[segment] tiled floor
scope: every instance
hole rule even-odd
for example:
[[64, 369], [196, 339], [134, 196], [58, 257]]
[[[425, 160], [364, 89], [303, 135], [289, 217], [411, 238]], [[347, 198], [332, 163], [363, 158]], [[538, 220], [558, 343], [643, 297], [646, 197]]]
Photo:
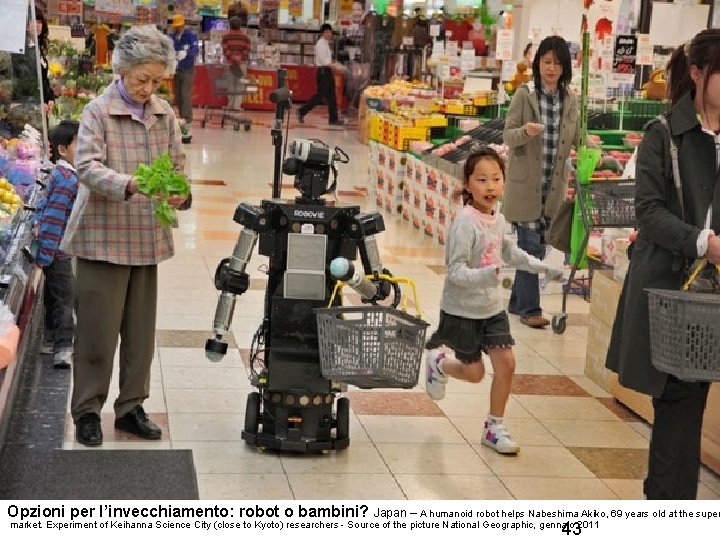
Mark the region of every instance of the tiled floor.
[[[273, 151], [269, 129], [272, 114], [251, 114], [256, 123], [249, 133], [214, 127], [194, 130], [193, 143], [188, 146], [188, 172], [194, 180], [194, 209], [183, 213], [175, 236], [177, 256], [161, 265], [156, 359], [152, 371], [151, 396], [145, 407], [163, 428], [162, 440], [148, 443], [112, 430], [112, 401], [103, 412], [105, 448], [192, 448], [202, 499], [642, 499], [642, 481], [646, 468], [649, 427], [584, 376], [588, 304], [578, 297], [570, 296], [568, 327], [564, 334], [524, 327], [511, 315], [511, 324], [516, 342], [517, 371], [507, 412], [507, 425], [523, 448], [517, 457], [501, 456], [481, 445], [481, 424], [487, 412], [491, 374], [479, 385], [450, 380], [446, 399], [437, 403], [428, 398], [422, 385], [405, 391], [351, 389], [351, 445], [347, 450], [325, 455], [303, 456], [254, 451], [241, 440], [246, 395], [251, 391], [245, 362], [252, 337], [261, 320], [265, 282], [261, 269], [266, 260], [256, 255], [249, 266], [251, 289], [239, 299], [233, 322], [230, 352], [220, 364], [205, 360], [203, 346], [211, 328], [217, 298], [212, 279], [217, 263], [230, 254], [240, 229], [231, 219], [239, 201], [256, 202], [271, 195]], [[436, 324], [444, 269], [442, 249], [396, 217], [385, 217], [386, 231], [379, 236], [382, 258], [395, 274], [410, 277], [416, 282], [427, 320]], [[291, 127], [290, 138], [319, 138], [343, 148], [351, 157], [350, 164], [340, 167], [339, 203], [366, 205], [367, 148], [357, 141], [355, 129], [326, 129], [320, 114], [309, 116], [303, 128]], [[698, 497], [720, 500], [720, 478], [703, 468]], [[549, 314], [559, 312], [562, 298], [557, 288], [544, 291], [543, 306]], [[63, 448], [79, 451], [69, 420]], [[284, 178], [283, 196], [294, 196], [288, 177]]]

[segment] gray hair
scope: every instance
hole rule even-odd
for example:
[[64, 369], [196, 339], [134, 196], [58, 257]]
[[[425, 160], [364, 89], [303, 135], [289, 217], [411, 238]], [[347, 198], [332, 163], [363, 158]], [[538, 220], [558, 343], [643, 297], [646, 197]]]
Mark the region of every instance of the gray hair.
[[113, 72], [117, 74], [128, 70], [137, 65], [149, 63], [159, 63], [165, 65], [167, 74], [175, 73], [176, 63], [176, 54], [174, 48], [173, 41], [152, 25], [137, 26], [130, 29], [123, 35], [116, 44], [112, 57], [112, 64]]

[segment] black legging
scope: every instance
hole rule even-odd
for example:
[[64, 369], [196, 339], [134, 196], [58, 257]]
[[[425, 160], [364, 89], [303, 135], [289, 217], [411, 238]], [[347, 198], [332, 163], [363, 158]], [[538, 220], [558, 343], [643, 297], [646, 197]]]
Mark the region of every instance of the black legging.
[[304, 116], [314, 108], [325, 100], [328, 106], [329, 114], [329, 121], [333, 123], [338, 121], [338, 117], [335, 90], [334, 76], [331, 67], [318, 67], [316, 76], [317, 88], [316, 93], [300, 109], [300, 114]]

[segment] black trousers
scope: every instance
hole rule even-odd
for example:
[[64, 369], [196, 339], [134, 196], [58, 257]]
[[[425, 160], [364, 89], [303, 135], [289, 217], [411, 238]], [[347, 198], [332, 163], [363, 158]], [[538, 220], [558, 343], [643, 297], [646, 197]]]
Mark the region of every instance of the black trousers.
[[173, 81], [174, 83], [174, 95], [181, 119], [182, 117], [189, 127], [192, 123], [193, 118], [192, 101], [192, 90], [194, 75], [194, 67], [187, 70], [180, 71], [176, 71]]
[[45, 342], [53, 343], [56, 351], [60, 349], [72, 348], [74, 331], [74, 280], [71, 259], [55, 260], [43, 269], [45, 278], [44, 283], [45, 331]]
[[686, 382], [669, 375], [664, 391], [661, 396], [653, 399], [654, 419], [649, 454], [648, 474], [644, 484], [644, 493], [648, 500], [696, 500], [700, 463], [700, 447], [702, 423], [710, 384], [701, 382]]
[[316, 75], [317, 91], [299, 110], [300, 114], [304, 116], [316, 106], [323, 102], [323, 100], [327, 103], [329, 112], [329, 121], [332, 123], [338, 121], [337, 105], [336, 101], [334, 75], [331, 68], [327, 67], [318, 67]]

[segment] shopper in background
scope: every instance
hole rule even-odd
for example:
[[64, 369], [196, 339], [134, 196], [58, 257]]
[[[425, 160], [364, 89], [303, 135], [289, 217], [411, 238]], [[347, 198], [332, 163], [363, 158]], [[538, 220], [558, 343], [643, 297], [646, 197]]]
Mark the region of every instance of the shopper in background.
[[[532, 64], [533, 80], [520, 86], [513, 97], [506, 119], [503, 137], [510, 149], [508, 161], [508, 178], [502, 210], [506, 218], [515, 225], [518, 247], [542, 260], [546, 253], [545, 233], [552, 218], [558, 210], [566, 195], [567, 183], [564, 170], [572, 145], [579, 142], [579, 117], [577, 97], [567, 89], [572, 76], [571, 59], [567, 44], [562, 37], [552, 36], [544, 39], [539, 45]], [[534, 328], [544, 328], [550, 322], [542, 316], [538, 275], [518, 270], [513, 283], [508, 311], [519, 316], [522, 323]]]
[[[510, 394], [515, 366], [512, 338], [507, 313], [503, 310], [500, 290], [500, 268], [505, 262], [530, 272], [547, 272], [549, 279], [560, 279], [563, 274], [562, 270], [549, 268], [546, 264], [517, 247], [505, 237], [506, 221], [497, 211], [497, 204], [503, 194], [505, 181], [503, 160], [493, 149], [485, 148], [468, 157], [465, 164], [462, 196], [464, 208], [449, 230], [446, 252], [447, 271], [443, 289], [439, 326], [426, 345], [426, 391], [432, 399], [438, 400], [444, 397], [447, 378], [451, 377], [473, 383], [480, 383], [486, 373], [481, 353], [487, 353], [493, 366], [489, 413], [483, 428], [482, 443], [502, 454], [516, 454], [520, 447], [512, 438], [505, 427], [503, 417]], [[454, 350], [455, 357], [448, 357], [437, 349], [444, 345]]]
[[526, 45], [523, 52], [523, 56], [522, 60], [525, 62], [528, 67], [532, 65], [534, 59], [532, 46], [532, 42], [530, 42], [526, 44]]
[[[119, 335], [120, 389], [114, 404], [116, 428], [146, 439], [161, 438], [161, 429], [151, 421], [142, 406], [149, 393], [151, 363], [154, 356], [157, 294], [157, 265], [174, 254], [172, 230], [162, 226], [155, 216], [153, 200], [137, 192], [139, 187], [133, 176], [139, 165], [150, 164], [164, 153], [168, 153], [177, 171], [183, 172], [185, 161], [178, 122], [170, 105], [154, 93], [165, 77], [174, 71], [176, 59], [172, 40], [150, 25], [130, 28], [118, 41], [112, 60], [113, 71], [118, 77], [102, 94], [85, 106], [81, 123], [76, 158], [80, 187], [61, 248], [77, 257], [77, 319], [71, 408], [78, 443], [90, 446], [102, 444], [100, 413], [107, 397]], [[185, 209], [191, 199], [172, 197], [168, 201], [174, 208]]]
[[190, 130], [193, 118], [192, 101], [192, 92], [195, 60], [199, 52], [198, 39], [193, 32], [185, 27], [185, 17], [181, 14], [174, 14], [171, 20], [171, 24], [173, 32], [172, 38], [177, 57], [177, 66], [174, 77], [174, 97], [180, 116], [184, 121], [187, 128], [186, 136], [191, 136]]
[[228, 68], [226, 74], [229, 98], [229, 108], [233, 110], [240, 110], [242, 104], [241, 85], [240, 87], [242, 77], [246, 74], [247, 68], [248, 55], [251, 47], [251, 42], [249, 37], [242, 28], [242, 20], [238, 17], [234, 17], [229, 20], [229, 29], [222, 37], [221, 45]]
[[86, 29], [85, 44], [85, 49], [90, 56], [95, 56], [96, 48], [96, 39], [95, 34], [97, 27], [97, 23], [91, 24], [89, 29]]
[[[720, 193], [716, 188], [720, 124], [720, 29], [707, 29], [696, 35], [690, 43], [675, 49], [667, 67], [668, 90], [671, 107], [666, 116], [672, 136], [679, 150], [678, 159], [683, 199], [676, 193], [667, 129], [657, 120], [649, 126], [638, 151], [636, 170], [636, 192], [635, 207], [639, 232], [632, 249], [629, 269], [619, 302], [606, 363], [607, 367], [618, 374], [621, 385], [651, 396], [654, 411], [647, 478], [644, 483], [644, 493], [647, 499], [696, 499], [699, 475], [701, 432], [709, 384], [702, 382], [688, 382], [658, 371], [652, 366], [647, 288], [680, 290], [687, 262], [704, 256], [712, 264], [720, 264], [720, 238], [715, 233], [720, 230]], [[709, 208], [712, 212], [710, 225], [705, 225]]]
[[79, 127], [79, 122], [70, 120], [64, 120], [49, 133], [49, 141], [51, 149], [51, 158], [55, 165], [47, 185], [47, 193], [37, 211], [37, 245], [36, 264], [44, 270], [44, 298], [45, 318], [44, 347], [43, 354], [54, 354], [53, 361], [54, 368], [69, 368], [72, 360], [74, 327], [74, 285], [71, 257], [59, 249], [76, 197], [78, 188], [78, 178], [74, 166]]
[[326, 23], [321, 26], [321, 36], [318, 40], [315, 46], [315, 65], [317, 66], [316, 81], [317, 86], [315, 94], [297, 112], [298, 120], [301, 124], [304, 123], [304, 116], [324, 100], [327, 104], [329, 113], [329, 125], [345, 125], [346, 121], [340, 121], [338, 117], [333, 69], [334, 65], [330, 45], [333, 35], [332, 26]]
[[248, 23], [248, 10], [242, 1], [237, 1], [232, 4], [228, 6], [228, 16], [227, 14], [229, 20], [235, 17], [239, 18], [240, 20], [241, 27], [246, 27]]
[[47, 58], [49, 27], [42, 10], [35, 8], [35, 26], [29, 15], [28, 20], [26, 46], [23, 54], [12, 54], [13, 77], [14, 81], [13, 94], [13, 101], [22, 102], [33, 101], [38, 104], [40, 96], [37, 73], [37, 54], [39, 53], [43, 102], [46, 111], [53, 109], [55, 96], [50, 84], [48, 74], [49, 65]]
[[240, 17], [234, 17], [229, 20], [229, 30], [223, 34], [221, 45], [227, 64], [240, 67], [245, 72], [248, 56], [251, 46], [250, 38], [242, 28], [242, 23]]

